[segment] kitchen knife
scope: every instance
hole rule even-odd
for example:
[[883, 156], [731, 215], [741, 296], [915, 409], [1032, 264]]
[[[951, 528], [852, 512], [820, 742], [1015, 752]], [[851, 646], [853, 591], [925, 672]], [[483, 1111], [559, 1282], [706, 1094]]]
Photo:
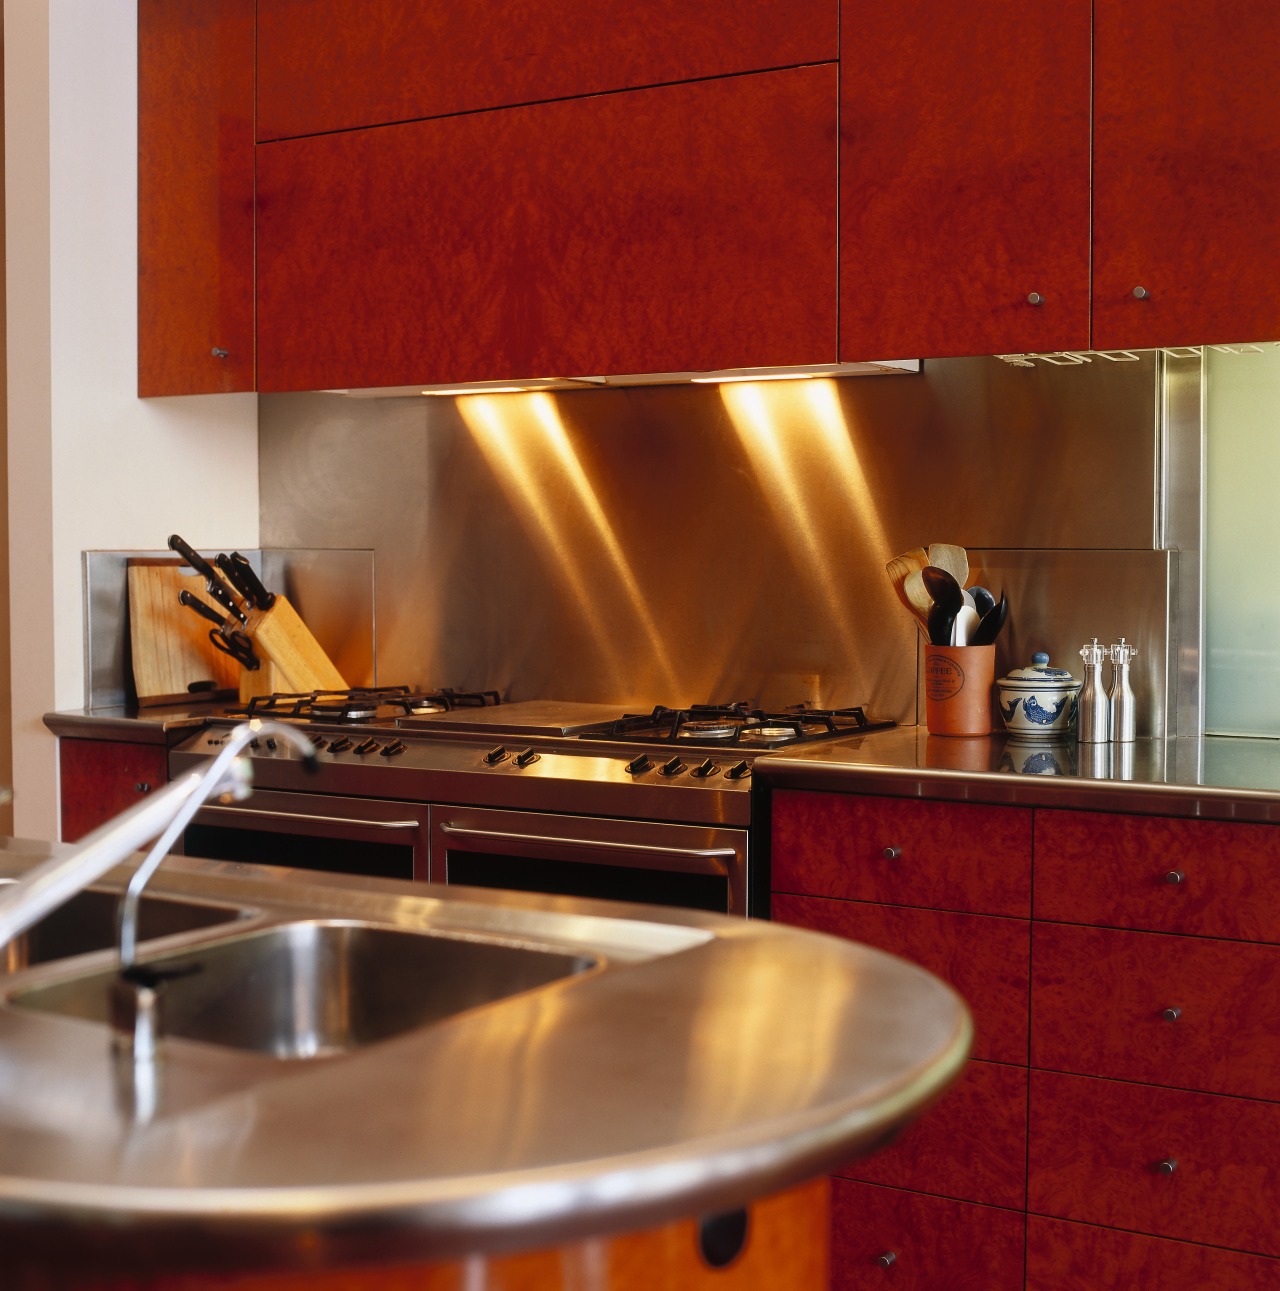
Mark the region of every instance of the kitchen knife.
[[184, 588], [179, 593], [179, 602], [215, 625], [221, 630], [224, 625], [224, 616], [207, 603]]
[[216, 564], [226, 580], [241, 599], [245, 609], [260, 608], [254, 594], [254, 587], [244, 575], [245, 565], [224, 554], [219, 554], [216, 558]]
[[276, 598], [275, 594], [268, 591], [259, 579], [248, 559], [240, 553], [232, 551], [228, 562], [235, 567], [241, 582], [248, 590], [248, 599], [254, 607], [264, 612], [270, 609]]
[[179, 536], [175, 534], [169, 537], [168, 546], [179, 555], [199, 574], [205, 578], [208, 594], [229, 613], [234, 615], [242, 625], [247, 622], [246, 616], [237, 604], [230, 590], [214, 568]]

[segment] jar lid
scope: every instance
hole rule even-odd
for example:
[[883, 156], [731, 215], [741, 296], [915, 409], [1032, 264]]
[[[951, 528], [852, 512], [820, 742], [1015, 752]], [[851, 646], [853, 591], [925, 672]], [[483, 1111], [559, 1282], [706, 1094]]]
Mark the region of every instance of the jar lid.
[[1058, 688], [1079, 684], [1068, 670], [1051, 666], [1048, 653], [1038, 652], [1033, 655], [1031, 666], [1014, 669], [1001, 681], [1012, 685], [1025, 686], [1042, 686]]

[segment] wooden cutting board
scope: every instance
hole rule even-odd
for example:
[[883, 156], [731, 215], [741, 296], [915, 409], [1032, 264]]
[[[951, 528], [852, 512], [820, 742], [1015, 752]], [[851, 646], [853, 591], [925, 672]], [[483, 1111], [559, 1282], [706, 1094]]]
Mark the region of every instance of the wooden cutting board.
[[[184, 588], [208, 602], [204, 581], [198, 574], [181, 572], [187, 567], [176, 561], [129, 561], [127, 569], [132, 667], [138, 703], [144, 707], [238, 693], [242, 666], [210, 644], [208, 633], [212, 626], [179, 602], [179, 592]], [[209, 683], [213, 686], [193, 692], [190, 687]]]

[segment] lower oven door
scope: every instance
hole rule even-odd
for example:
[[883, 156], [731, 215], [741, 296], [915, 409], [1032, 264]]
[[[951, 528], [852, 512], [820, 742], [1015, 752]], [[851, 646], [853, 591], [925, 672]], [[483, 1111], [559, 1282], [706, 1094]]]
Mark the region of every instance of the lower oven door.
[[244, 805], [203, 807], [186, 830], [180, 850], [194, 857], [399, 879], [426, 879], [428, 864], [428, 814], [426, 805], [380, 800], [256, 790]]
[[430, 811], [431, 880], [500, 889], [630, 901], [746, 915], [748, 886], [747, 830], [433, 805]]

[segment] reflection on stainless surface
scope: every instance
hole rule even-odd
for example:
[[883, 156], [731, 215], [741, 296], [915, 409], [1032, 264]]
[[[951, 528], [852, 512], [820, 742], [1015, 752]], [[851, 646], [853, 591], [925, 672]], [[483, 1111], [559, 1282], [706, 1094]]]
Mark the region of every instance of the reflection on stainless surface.
[[[321, 395], [274, 395], [261, 398], [261, 540], [270, 547], [367, 547], [377, 555], [378, 676], [412, 685], [502, 689], [516, 699], [561, 698], [631, 707], [752, 699], [764, 706], [866, 704], [881, 716], [916, 720], [916, 632], [885, 577], [885, 561], [924, 542], [949, 540], [989, 555], [1022, 551], [1033, 576], [1037, 554], [1114, 553], [1126, 576], [1115, 587], [1099, 577], [1058, 587], [1050, 569], [1041, 605], [1013, 602], [1023, 636], [1078, 634], [1077, 621], [1092, 607], [1107, 634], [1138, 584], [1144, 644], [1158, 654], [1169, 591], [1145, 580], [1164, 576], [1167, 557], [1152, 554], [1157, 514], [1157, 361], [1148, 354], [1133, 363], [1016, 370], [989, 358], [931, 361], [911, 380], [775, 383], [725, 388], [673, 386], [448, 400], [350, 400]], [[1108, 489], [1079, 464], [1106, 461]], [[1090, 605], [1065, 602], [1083, 590]]]
[[[0, 1015], [0, 1222], [9, 1270], [32, 1242], [72, 1220], [79, 1234], [180, 1267], [305, 1267], [336, 1262], [448, 1258], [468, 1252], [528, 1248], [734, 1206], [825, 1171], [920, 1112], [960, 1071], [972, 1036], [967, 1010], [939, 980], [889, 954], [763, 922], [548, 897], [518, 897], [177, 859], [156, 874], [153, 895], [254, 911], [243, 924], [186, 933], [148, 947], [142, 961], [201, 960], [223, 985], [253, 960], [284, 981], [297, 927], [315, 1011], [255, 984], [215, 1027], [231, 1026], [231, 1045], [199, 1024], [200, 1040], [170, 1033], [161, 1040], [160, 1085], [121, 1105], [112, 1052], [102, 1024], [13, 1003], [81, 1002], [112, 964], [109, 950], [36, 966], [4, 979]], [[405, 982], [440, 981], [451, 1015], [404, 1029]], [[323, 1006], [348, 990], [367, 1016], [389, 1021], [352, 1048]], [[527, 951], [560, 969], [594, 962], [596, 968], [543, 986], [500, 963], [497, 947]], [[467, 977], [498, 965], [497, 978], [532, 987], [451, 1013]], [[345, 927], [375, 930], [373, 967], [356, 965], [356, 941], [340, 950], [340, 987], [317, 969]], [[281, 1036], [304, 1011], [309, 1019], [289, 1041], [293, 1051], [335, 1040], [340, 1056], [282, 1063], [269, 1036]], [[391, 964], [385, 937], [435, 943], [427, 956], [463, 951], [437, 971], [413, 952]], [[0, 877], [20, 873], [45, 855], [20, 842], [0, 849]], [[107, 876], [112, 887], [127, 881], [127, 869]]]
[[755, 761], [752, 774], [760, 786], [812, 789], [1156, 814], [1280, 822], [1280, 740], [1214, 736], [1168, 739], [1141, 738], [1131, 743], [1075, 744], [1075, 769], [1059, 758], [1060, 774], [1027, 774], [1023, 769], [1027, 745], [999, 736], [969, 741], [961, 756], [940, 759], [939, 748], [963, 742], [930, 736], [923, 728], [901, 728], [856, 739], [774, 752]]

